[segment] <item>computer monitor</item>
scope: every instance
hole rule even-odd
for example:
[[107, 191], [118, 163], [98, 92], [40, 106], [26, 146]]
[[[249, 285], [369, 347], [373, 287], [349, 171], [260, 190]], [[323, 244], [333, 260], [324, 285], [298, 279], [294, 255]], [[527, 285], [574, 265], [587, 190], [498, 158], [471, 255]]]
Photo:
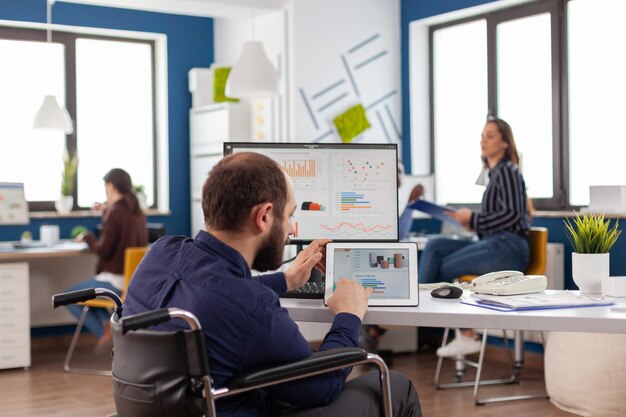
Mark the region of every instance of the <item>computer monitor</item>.
[[0, 182], [0, 225], [25, 225], [29, 224], [29, 215], [28, 204], [25, 198], [24, 188], [23, 183], [16, 183]]
[[329, 238], [336, 242], [349, 241], [398, 241], [397, 144], [329, 144], [225, 142], [224, 154], [243, 152], [254, 152], [266, 155], [278, 163], [292, 180], [297, 200], [297, 207], [293, 220], [295, 232], [290, 241], [297, 244], [306, 243], [316, 239]]

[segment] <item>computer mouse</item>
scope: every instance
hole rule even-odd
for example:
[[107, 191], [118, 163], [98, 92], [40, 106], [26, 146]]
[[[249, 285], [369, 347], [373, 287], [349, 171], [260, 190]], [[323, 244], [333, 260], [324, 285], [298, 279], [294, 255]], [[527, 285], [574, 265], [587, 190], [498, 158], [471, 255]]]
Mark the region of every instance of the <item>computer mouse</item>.
[[455, 286], [447, 285], [435, 289], [431, 291], [431, 296], [436, 298], [451, 299], [456, 299], [460, 298], [463, 293], [462, 289]]

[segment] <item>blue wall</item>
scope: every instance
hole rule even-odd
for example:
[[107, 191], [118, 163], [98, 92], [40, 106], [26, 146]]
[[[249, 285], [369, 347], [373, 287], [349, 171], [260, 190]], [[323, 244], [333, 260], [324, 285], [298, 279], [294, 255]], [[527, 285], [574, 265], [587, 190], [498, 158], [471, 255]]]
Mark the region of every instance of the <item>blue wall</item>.
[[[149, 221], [164, 223], [169, 234], [190, 234], [189, 120], [188, 113], [191, 106], [191, 97], [188, 91], [187, 72], [194, 67], [209, 67], [213, 60], [213, 19], [195, 17], [57, 2], [53, 8], [53, 23], [69, 25], [159, 33], [167, 35], [167, 43], [169, 149], [170, 206], [171, 216], [150, 217]], [[46, 0], [0, 0], [0, 19], [39, 22], [46, 22]], [[99, 219], [69, 219], [32, 220], [30, 226], [20, 227], [0, 227], [0, 240], [17, 240], [24, 230], [30, 230], [34, 237], [38, 238], [40, 225], [46, 223], [60, 224], [62, 237], [67, 237], [71, 228], [76, 225], [84, 225], [90, 228], [99, 222]]]

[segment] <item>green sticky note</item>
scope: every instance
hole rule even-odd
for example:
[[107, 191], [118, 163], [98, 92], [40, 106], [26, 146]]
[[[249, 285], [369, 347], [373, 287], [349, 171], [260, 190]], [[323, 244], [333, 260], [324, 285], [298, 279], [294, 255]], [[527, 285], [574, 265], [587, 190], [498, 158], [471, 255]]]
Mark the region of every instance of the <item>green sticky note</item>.
[[213, 70], [214, 76], [214, 103], [227, 102], [237, 102], [240, 100], [226, 97], [225, 92], [225, 88], [227, 79], [231, 69], [230, 67], [218, 67]]
[[367, 117], [365, 109], [361, 103], [350, 108], [345, 112], [334, 118], [333, 121], [341, 138], [344, 143], [350, 143], [355, 138], [371, 126]]

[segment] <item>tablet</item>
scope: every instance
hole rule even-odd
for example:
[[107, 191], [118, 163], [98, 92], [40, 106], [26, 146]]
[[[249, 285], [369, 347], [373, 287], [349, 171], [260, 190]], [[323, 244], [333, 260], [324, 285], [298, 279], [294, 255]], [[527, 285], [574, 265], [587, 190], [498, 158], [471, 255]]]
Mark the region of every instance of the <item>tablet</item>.
[[337, 282], [342, 278], [355, 280], [365, 287], [370, 287], [374, 290], [369, 299], [368, 306], [417, 306], [419, 301], [418, 280], [418, 266], [417, 245], [413, 243], [330, 243], [326, 245], [325, 304], [332, 295]]

